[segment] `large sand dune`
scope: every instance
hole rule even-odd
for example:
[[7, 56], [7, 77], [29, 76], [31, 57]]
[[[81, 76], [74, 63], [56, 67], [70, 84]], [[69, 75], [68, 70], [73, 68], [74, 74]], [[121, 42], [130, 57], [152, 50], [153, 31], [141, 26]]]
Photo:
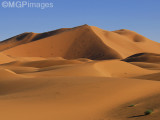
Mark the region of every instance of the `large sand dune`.
[[[24, 33], [0, 43], [0, 109], [1, 113], [0, 118], [3, 120], [131, 120], [160, 120], [160, 106], [159, 102], [160, 86], [160, 56], [160, 44], [156, 42], [152, 41], [137, 33], [129, 30], [106, 31], [92, 26], [84, 25], [78, 27], [61, 29], [44, 33]], [[144, 115], [145, 110], [153, 110], [152, 115]]]
[[[0, 49], [3, 49], [3, 47], [9, 45], [10, 41], [11, 42], [12, 46], [14, 42], [15, 46], [9, 49], [4, 50], [3, 53], [7, 55], [13, 56], [26, 57], [62, 57], [68, 59], [85, 58], [94, 59], [92, 60], [99, 59], [97, 60], [106, 59], [116, 59], [125, 58], [131, 55], [138, 53], [145, 52], [160, 53], [160, 44], [150, 40], [132, 31], [126, 30], [113, 31], [113, 32], [100, 29], [96, 27], [85, 25], [77, 27], [76, 27], [75, 28], [56, 30], [60, 32], [55, 32], [44, 33], [36, 35], [32, 33], [30, 33], [33, 37], [29, 38], [26, 36], [21, 40], [18, 41], [18, 42], [22, 42], [23, 44], [17, 46], [17, 42], [17, 39], [16, 41], [12, 40], [16, 38], [12, 38], [12, 39], [5, 42], [0, 43]], [[26, 41], [28, 42], [30, 43], [26, 43]]]

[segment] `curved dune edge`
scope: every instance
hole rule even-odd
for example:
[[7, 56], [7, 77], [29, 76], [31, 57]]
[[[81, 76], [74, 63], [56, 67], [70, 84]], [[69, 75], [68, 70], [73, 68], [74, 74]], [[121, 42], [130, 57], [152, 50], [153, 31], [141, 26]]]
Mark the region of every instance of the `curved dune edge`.
[[2, 53], [0, 53], [0, 64], [3, 64], [15, 61], [15, 59], [8, 56]]
[[14, 79], [21, 78], [21, 75], [19, 75], [12, 71], [8, 69], [2, 69], [1, 67], [0, 72], [0, 78], [1, 80], [6, 79], [12, 79], [10, 80]]
[[[103, 61], [93, 62], [78, 64], [69, 64], [63, 65], [65, 64], [51, 66], [49, 67], [40, 68], [37, 72], [31, 73], [26, 73], [26, 75], [41, 76], [77, 76], [94, 76], [111, 77], [133, 77], [137, 76], [150, 74], [155, 73], [158, 71], [147, 70], [134, 65], [117, 60], [112, 60], [110, 61]], [[123, 68], [123, 69], [120, 68], [124, 67]]]
[[0, 77], [1, 81], [15, 80], [26, 78], [33, 78], [33, 76], [27, 76], [15, 73], [15, 72], [9, 69], [1, 68], [0, 69]]
[[17, 74], [30, 73], [38, 72], [40, 70], [38, 68], [30, 67], [16, 66], [8, 66], [4, 67], [1, 68], [5, 69], [8, 69], [16, 73]]
[[145, 75], [153, 73], [156, 73], [156, 71], [148, 70], [144, 69], [128, 63], [120, 61], [121, 60], [111, 60], [109, 61], [102, 61], [95, 63], [95, 67], [100, 71], [103, 73], [107, 73], [106, 72], [110, 73], [112, 77], [133, 77], [141, 75]]
[[123, 61], [130, 62], [141, 62], [156, 63], [160, 63], [160, 54], [150, 53], [137, 53], [139, 54], [135, 54], [128, 57], [124, 59], [123, 60]]
[[61, 60], [47, 59], [49, 60], [31, 61], [23, 61], [25, 62], [19, 61], [13, 62], [5, 64], [3, 64], [3, 68], [9, 69], [14, 71], [14, 72], [26, 75], [38, 77], [39, 76], [43, 76], [47, 77], [56, 76], [93, 76], [112, 77], [133, 77], [151, 74], [157, 73], [159, 71], [149, 70], [145, 69], [119, 60], [115, 60], [95, 61], [87, 61], [83, 62], [78, 60]]
[[[33, 61], [28, 59], [23, 62], [20, 58], [20, 64], [15, 63], [5, 64], [1, 67], [3, 67], [2, 71], [0, 70], [1, 76], [5, 76], [1, 80], [0, 87], [1, 85], [0, 96], [0, 109], [2, 113], [1, 117], [7, 120], [11, 117], [14, 119], [19, 120], [36, 119], [40, 120], [47, 119], [53, 119], [60, 120], [64, 119], [71, 120], [80, 120], [97, 119], [95, 120], [104, 119], [111, 119], [116, 120], [116, 118], [112, 116], [111, 111], [115, 111], [120, 108], [121, 105], [127, 104], [135, 100], [141, 99], [160, 92], [160, 85], [158, 81], [137, 79], [133, 79], [134, 77], [146, 75], [151, 74], [158, 74], [157, 71], [145, 69], [120, 60], [90, 61], [86, 60], [79, 64], [63, 64], [66, 60], [58, 59], [62, 64], [53, 65], [54, 61], [57, 63], [57, 59], [50, 59], [53, 63], [48, 67], [37, 68], [33, 67], [23, 66], [26, 65], [30, 65], [30, 63], [37, 63], [45, 61], [47, 60]], [[11, 116], [7, 116], [8, 113]], [[71, 63], [73, 60], [70, 60]], [[17, 72], [18, 74], [14, 73]]]
[[42, 68], [53, 66], [61, 65], [74, 64], [81, 64], [85, 63], [77, 60], [58, 60], [54, 59], [56, 60], [52, 59], [44, 59], [46, 60], [41, 60], [35, 61], [37, 60], [31, 61], [33, 60], [29, 61], [16, 61], [4, 64], [2, 65], [5, 66], [18, 66], [27, 67]]

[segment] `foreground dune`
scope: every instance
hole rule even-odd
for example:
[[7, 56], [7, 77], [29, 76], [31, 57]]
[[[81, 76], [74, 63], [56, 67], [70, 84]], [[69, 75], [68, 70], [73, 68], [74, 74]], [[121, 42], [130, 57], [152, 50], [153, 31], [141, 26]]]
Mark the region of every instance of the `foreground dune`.
[[[160, 90], [160, 85], [159, 81], [149, 80], [144, 80], [144, 78], [135, 79], [136, 77], [143, 76], [150, 74], [159, 74], [157, 70], [152, 70], [144, 68], [125, 62], [118, 60], [91, 61], [85, 60], [69, 60], [53, 58], [49, 58], [48, 61], [52, 60], [52, 62], [45, 62], [47, 58], [39, 60], [39, 59], [33, 61], [29, 59], [25, 58], [24, 62], [20, 59], [15, 58], [16, 62], [10, 62], [6, 64], [2, 64], [0, 72], [1, 79], [0, 84], [1, 88], [0, 93], [0, 102], [1, 118], [4, 120], [8, 120], [11, 118], [14, 120], [29, 120], [45, 120], [43, 119], [52, 120], [76, 120], [110, 120], [128, 119], [127, 117], [138, 115], [144, 111], [144, 106], [135, 109], [139, 110], [136, 112], [131, 111], [130, 114], [127, 110], [127, 105], [131, 104], [132, 102], [138, 104], [138, 103], [132, 101], [138, 101], [143, 103], [144, 99], [150, 100], [150, 96], [159, 94]], [[146, 117], [150, 120], [152, 120], [152, 117]], [[152, 108], [157, 109], [153, 104]], [[120, 113], [118, 109], [123, 109]], [[160, 110], [155, 110], [158, 112]], [[159, 117], [160, 117], [156, 114], [155, 115]], [[159, 102], [155, 103], [155, 105]], [[155, 117], [153, 114], [153, 118]]]
[[[157, 94], [153, 94], [150, 96], [142, 98], [140, 98], [124, 104], [120, 106], [119, 107], [119, 108], [114, 109], [108, 114], [110, 114], [110, 118], [112, 118], [114, 120], [126, 120], [130, 119], [137, 120], [159, 120], [159, 116], [160, 102], [159, 104], [160, 97], [159, 93]], [[148, 116], [144, 114], [146, 110], [150, 110], [153, 111], [152, 115], [148, 115]], [[129, 107], [132, 106], [134, 107]]]
[[[1, 91], [0, 103], [1, 107], [1, 119], [6, 120], [11, 118], [14, 120], [19, 120], [24, 119], [22, 120], [35, 119], [42, 120], [46, 119], [50, 120], [52, 119], [61, 120], [65, 119], [72, 120], [78, 119], [76, 120], [101, 119], [108, 119], [107, 115], [109, 111], [115, 108], [120, 105], [130, 101], [143, 98], [153, 94], [156, 94], [160, 92], [159, 90], [160, 86], [159, 82], [131, 79], [110, 78], [98, 77], [55, 77], [53, 78], [46, 78], [44, 79], [40, 78], [36, 78], [16, 80], [10, 83], [2, 82], [1, 83], [2, 86]], [[8, 116], [6, 115], [11, 114]]]

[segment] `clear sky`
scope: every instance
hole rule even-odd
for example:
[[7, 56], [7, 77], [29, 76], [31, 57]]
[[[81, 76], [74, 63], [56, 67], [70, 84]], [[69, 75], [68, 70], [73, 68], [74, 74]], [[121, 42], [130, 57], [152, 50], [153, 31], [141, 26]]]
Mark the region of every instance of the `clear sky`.
[[[54, 6], [53, 8], [39, 9], [41, 8], [3, 8], [0, 5], [0, 41], [5, 39], [24, 32], [38, 32], [36, 33], [50, 31], [55, 29], [69, 27], [73, 27], [85, 24], [88, 24], [92, 26], [96, 26], [103, 29], [111, 31], [121, 29], [127, 29], [135, 31], [155, 41], [160, 42], [160, 0], [28, 0], [31, 2], [53, 2]], [[8, 0], [0, 0], [1, 5], [3, 1], [10, 1]], [[22, 0], [9, 0], [12, 1], [24, 1]]]

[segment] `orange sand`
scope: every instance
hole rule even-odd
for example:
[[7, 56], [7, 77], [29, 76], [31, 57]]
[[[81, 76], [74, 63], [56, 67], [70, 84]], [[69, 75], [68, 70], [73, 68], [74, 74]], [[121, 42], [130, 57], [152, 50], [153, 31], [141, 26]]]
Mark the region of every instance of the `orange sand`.
[[[150, 40], [139, 34], [129, 30], [107, 31], [91, 26], [85, 25], [74, 28], [64, 29], [43, 33], [26, 33], [19, 35], [0, 43], [0, 95], [0, 118], [3, 120], [131, 120], [160, 120], [160, 106], [159, 102], [160, 98], [160, 60], [159, 56], [160, 52], [160, 44]], [[146, 116], [142, 116], [147, 109], [152, 109], [154, 110], [153, 114]], [[136, 105], [133, 107], [127, 107], [132, 104]]]

